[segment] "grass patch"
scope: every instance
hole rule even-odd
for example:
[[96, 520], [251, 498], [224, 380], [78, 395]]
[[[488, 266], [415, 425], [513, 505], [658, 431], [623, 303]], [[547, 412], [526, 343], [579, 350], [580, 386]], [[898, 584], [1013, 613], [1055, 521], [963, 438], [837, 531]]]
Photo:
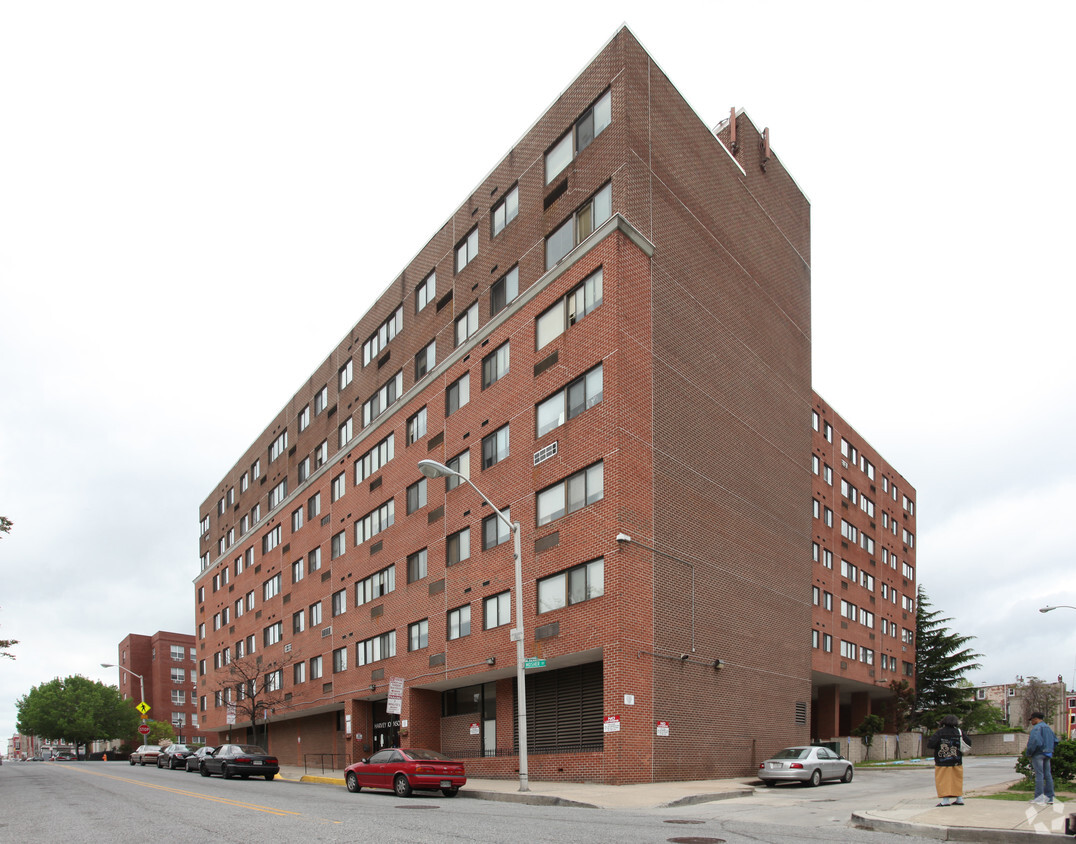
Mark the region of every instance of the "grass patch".
[[[1022, 802], [1027, 802], [1034, 793], [1034, 781], [1023, 780], [1012, 785], [1007, 790], [987, 795], [981, 795], [982, 799], [989, 799]], [[1065, 783], [1059, 785], [1055, 783], [1055, 791], [1056, 799], [1060, 802], [1067, 802], [1076, 800], [1076, 783]]]

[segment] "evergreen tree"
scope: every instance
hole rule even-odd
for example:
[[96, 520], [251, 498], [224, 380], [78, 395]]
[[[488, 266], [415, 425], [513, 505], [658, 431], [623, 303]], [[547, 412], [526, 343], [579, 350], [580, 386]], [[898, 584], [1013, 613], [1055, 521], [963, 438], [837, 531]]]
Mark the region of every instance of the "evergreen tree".
[[953, 714], [963, 718], [974, 705], [972, 689], [960, 683], [967, 672], [980, 667], [975, 660], [982, 656], [965, 646], [975, 638], [956, 634], [945, 625], [953, 619], [941, 616], [941, 611], [934, 610], [921, 584], [917, 594], [916, 621], [916, 716], [920, 724], [933, 728], [945, 714]]

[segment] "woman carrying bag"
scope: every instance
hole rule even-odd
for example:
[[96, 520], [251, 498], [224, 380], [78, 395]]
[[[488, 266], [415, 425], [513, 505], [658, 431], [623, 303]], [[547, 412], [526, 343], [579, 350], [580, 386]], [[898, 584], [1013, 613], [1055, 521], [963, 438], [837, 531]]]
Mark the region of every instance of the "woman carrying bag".
[[970, 743], [959, 727], [959, 719], [954, 715], [950, 714], [943, 717], [940, 728], [927, 740], [927, 747], [934, 750], [935, 780], [937, 795], [941, 800], [937, 806], [963, 805], [963, 772], [962, 761], [965, 747], [970, 751]]

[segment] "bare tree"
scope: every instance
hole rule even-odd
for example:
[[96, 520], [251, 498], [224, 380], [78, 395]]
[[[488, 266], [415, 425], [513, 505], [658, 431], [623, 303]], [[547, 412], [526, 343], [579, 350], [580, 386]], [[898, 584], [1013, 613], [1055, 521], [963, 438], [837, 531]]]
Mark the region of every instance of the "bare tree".
[[266, 719], [267, 709], [285, 705], [283, 686], [284, 669], [295, 661], [294, 655], [287, 654], [277, 660], [265, 661], [262, 655], [252, 655], [234, 659], [217, 674], [215, 690], [219, 691], [227, 704], [234, 704], [238, 722], [248, 721], [254, 729], [255, 741], [258, 742], [258, 724], [262, 724], [261, 745], [267, 748]]
[[1046, 716], [1044, 720], [1049, 724], [1054, 724], [1058, 706], [1060, 701], [1055, 684], [1047, 683], [1035, 676], [1029, 676], [1026, 680], [1026, 684], [1023, 690], [1023, 721], [1026, 725], [1032, 712], [1042, 712]]

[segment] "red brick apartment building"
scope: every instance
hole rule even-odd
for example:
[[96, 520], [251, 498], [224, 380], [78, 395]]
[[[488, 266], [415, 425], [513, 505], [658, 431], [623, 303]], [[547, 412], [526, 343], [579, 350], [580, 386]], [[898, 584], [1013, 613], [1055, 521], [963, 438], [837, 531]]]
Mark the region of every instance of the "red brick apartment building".
[[[117, 669], [119, 690], [124, 698], [138, 702], [144, 686], [145, 701], [151, 707], [147, 715], [148, 719], [171, 723], [179, 743], [200, 741], [197, 683], [197, 656], [195, 636], [188, 634], [159, 631], [151, 635], [130, 634], [121, 641], [118, 647], [118, 665], [127, 670]], [[136, 733], [127, 740], [137, 743], [139, 738]]]
[[822, 740], [849, 734], [870, 714], [892, 715], [886, 704], [894, 698], [888, 687], [893, 680], [906, 680], [914, 687], [916, 612], [915, 489], [837, 414], [817, 393], [811, 415], [813, 439], [812, 458], [813, 488], [812, 586], [813, 624], [811, 638], [813, 661], [811, 737]]
[[[327, 752], [348, 760], [393, 743], [430, 747], [465, 759], [472, 776], [513, 777], [517, 767], [512, 539], [469, 485], [425, 479], [416, 464], [430, 457], [460, 472], [521, 524], [525, 655], [546, 661], [526, 674], [530, 777], [627, 783], [745, 774], [777, 747], [809, 740], [812, 691], [811, 520], [810, 211], [808, 202], [750, 119], [740, 112], [711, 132], [626, 28], [622, 28], [446, 221], [213, 489], [201, 507], [201, 571], [195, 583], [199, 706], [203, 729], [236, 740], [252, 735], [240, 716], [229, 723], [229, 661], [260, 659], [283, 700], [269, 711], [269, 748], [286, 763]], [[387, 712], [388, 684], [403, 679], [402, 712]], [[834, 663], [827, 686], [846, 681]]]

